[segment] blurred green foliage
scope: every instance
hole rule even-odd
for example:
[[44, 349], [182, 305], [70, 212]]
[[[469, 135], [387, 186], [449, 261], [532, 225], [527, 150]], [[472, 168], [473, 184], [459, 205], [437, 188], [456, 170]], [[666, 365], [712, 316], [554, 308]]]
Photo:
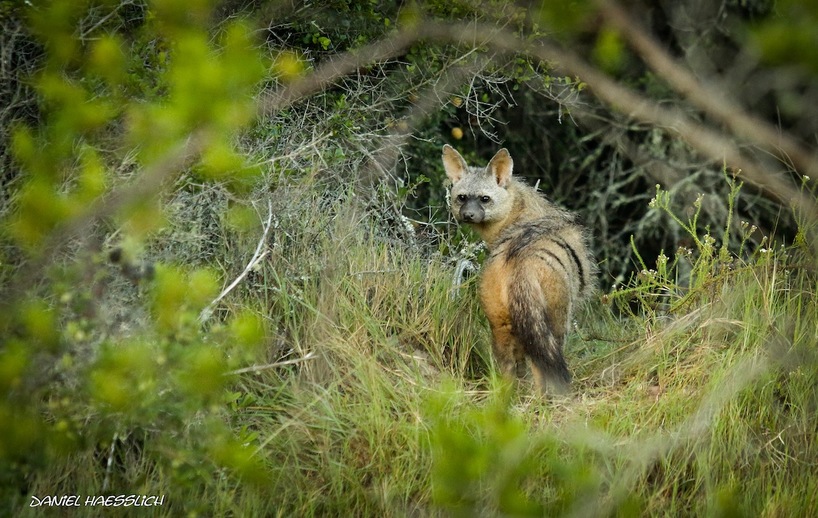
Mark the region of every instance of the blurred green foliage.
[[[433, 459], [431, 479], [433, 502], [454, 516], [562, 516], [585, 513], [603, 489], [604, 466], [598, 464], [593, 451], [582, 444], [531, 428], [513, 407], [512, 386], [502, 384], [495, 387], [488, 400], [469, 408], [460, 407], [462, 398], [449, 386], [427, 404], [431, 426], [430, 436]], [[617, 499], [613, 507], [621, 516], [635, 516], [639, 507], [635, 498]]]
[[[253, 312], [239, 312], [205, 328], [200, 320], [201, 310], [215, 298], [223, 281], [213, 270], [167, 265], [136, 265], [143, 243], [163, 225], [163, 206], [155, 200], [163, 183], [175, 177], [186, 164], [207, 181], [244, 182], [258, 176], [235, 146], [237, 134], [255, 120], [255, 94], [272, 66], [259, 50], [253, 28], [240, 18], [211, 27], [211, 1], [154, 1], [132, 26], [114, 24], [121, 6], [116, 2], [56, 0], [35, 3], [25, 12], [32, 31], [46, 52], [42, 67], [32, 79], [41, 107], [39, 125], [17, 124], [10, 142], [19, 171], [12, 209], [4, 213], [3, 232], [6, 239], [29, 256], [30, 266], [18, 265], [20, 274], [7, 281], [0, 325], [4, 339], [0, 351], [0, 418], [4, 422], [0, 466], [2, 513], [9, 512], [27, 491], [19, 492], [29, 475], [59, 458], [110, 443], [112, 434], [142, 435], [144, 459], [170, 467], [169, 477], [181, 476], [182, 465], [208, 463], [250, 476], [259, 469], [245, 447], [234, 439], [218, 418], [230, 377], [226, 370], [255, 358], [266, 336], [262, 322]], [[141, 328], [105, 337], [105, 292], [116, 281], [105, 261], [109, 251], [99, 245], [99, 226], [113, 223], [96, 211], [111, 202], [123, 233], [116, 263], [131, 281], [145, 287], [150, 316]], [[200, 146], [163, 178], [153, 179], [141, 171], [164, 167], [169, 156], [196, 137]], [[122, 153], [133, 158], [132, 179], [114, 167]], [[88, 38], [78, 30], [90, 21], [97, 24], [98, 36]], [[70, 237], [69, 244], [95, 242], [87, 250], [59, 250]], [[153, 180], [157, 185], [140, 196], [128, 195]], [[193, 425], [203, 436], [188, 431]]]
[[445, 392], [429, 403], [428, 408], [432, 425], [431, 438], [433, 455], [432, 488], [434, 502], [457, 516], [493, 515], [542, 516], [544, 512], [542, 506], [529, 498], [522, 490], [525, 480], [534, 476], [534, 462], [543, 462], [543, 457], [534, 458], [525, 424], [521, 420], [510, 415], [510, 387], [506, 386], [504, 390], [499, 390], [484, 407], [456, 411], [450, 406], [458, 404], [459, 398]]
[[[795, 65], [801, 67], [814, 76], [818, 75], [818, 34], [815, 29], [818, 25], [818, 4], [810, 1], [786, 0], [777, 0], [774, 4], [773, 14], [759, 22], [752, 28], [752, 39], [763, 59], [773, 65]], [[761, 2], [762, 6], [770, 2]]]

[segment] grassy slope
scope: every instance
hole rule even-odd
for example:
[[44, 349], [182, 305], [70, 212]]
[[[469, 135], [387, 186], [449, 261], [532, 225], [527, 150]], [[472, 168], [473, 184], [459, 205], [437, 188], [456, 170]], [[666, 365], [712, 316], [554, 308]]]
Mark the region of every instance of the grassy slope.
[[[615, 302], [664, 292], [662, 303], [629, 316], [597, 301], [582, 310], [566, 352], [575, 376], [575, 395], [567, 400], [545, 401], [533, 395], [529, 381], [512, 391], [493, 376], [488, 355], [489, 333], [476, 302], [473, 278], [453, 291], [454, 264], [447, 258], [411, 244], [404, 233], [384, 234], [378, 211], [366, 210], [344, 198], [328, 202], [304, 192], [277, 191], [275, 209], [278, 225], [270, 239], [270, 256], [225, 302], [225, 312], [251, 306], [269, 316], [269, 352], [259, 363], [314, 356], [299, 363], [245, 373], [233, 378], [227, 405], [215, 411], [262, 466], [237, 478], [224, 471], [194, 473], [190, 484], [179, 484], [166, 467], [140, 462], [139, 447], [124, 449], [120, 478], [127, 493], [166, 494], [170, 505], [158, 510], [172, 516], [183, 510], [206, 515], [348, 515], [403, 516], [408, 514], [517, 515], [724, 515], [805, 516], [818, 514], [818, 447], [815, 443], [818, 363], [814, 354], [818, 325], [814, 279], [783, 253], [759, 253], [747, 264], [734, 263], [730, 269], [716, 267], [693, 291], [679, 290], [666, 278], [607, 297]], [[106, 468], [90, 451], [37, 477], [32, 494], [99, 494]], [[243, 269], [243, 254], [254, 246], [233, 242], [219, 257], [227, 282]]]
[[[527, 382], [512, 394], [491, 378], [487, 363], [488, 333], [476, 303], [472, 282], [452, 297], [452, 265], [408, 246], [374, 237], [365, 216], [357, 220], [341, 209], [318, 246], [290, 243], [289, 254], [302, 254], [297, 264], [313, 264], [308, 280], [293, 284], [272, 261], [267, 267], [274, 295], [271, 306], [278, 331], [300, 356], [311, 350], [319, 356], [294, 369], [261, 372], [241, 378], [236, 391], [252, 394], [254, 402], [237, 412], [236, 424], [257, 430], [259, 449], [272, 474], [255, 504], [283, 514], [329, 514], [401, 515], [447, 511], [522, 514], [679, 514], [811, 515], [816, 513], [815, 376], [816, 307], [814, 281], [784, 254], [760, 253], [748, 264], [709, 276], [696, 291], [666, 298], [663, 311], [615, 319], [611, 307], [593, 304], [584, 311], [567, 351], [576, 376], [576, 397], [548, 403], [533, 395]], [[660, 290], [644, 288], [643, 297]]]

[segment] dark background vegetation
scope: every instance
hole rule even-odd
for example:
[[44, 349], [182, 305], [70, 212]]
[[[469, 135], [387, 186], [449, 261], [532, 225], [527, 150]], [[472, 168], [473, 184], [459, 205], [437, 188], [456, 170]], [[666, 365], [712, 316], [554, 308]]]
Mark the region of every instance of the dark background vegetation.
[[[150, 493], [175, 484], [175, 506], [162, 512], [331, 514], [350, 508], [361, 514], [474, 510], [484, 504], [484, 465], [462, 476], [455, 467], [473, 457], [509, 468], [493, 480], [492, 512], [529, 515], [579, 512], [588, 490], [598, 510], [673, 513], [729, 508], [740, 499], [719, 466], [701, 473], [717, 487], [679, 487], [697, 468], [670, 439], [618, 486], [608, 483], [620, 474], [583, 448], [552, 437], [531, 444], [493, 384], [485, 328], [473, 299], [473, 276], [483, 252], [470, 230], [457, 227], [449, 215], [439, 149], [448, 142], [478, 165], [506, 146], [514, 159], [514, 171], [550, 199], [578, 213], [590, 230], [600, 270], [600, 300], [624, 302], [613, 311], [595, 299], [578, 357], [581, 388], [592, 394], [647, 383], [652, 391], [667, 372], [707, 372], [707, 366], [670, 368], [670, 355], [619, 357], [643, 346], [660, 326], [669, 342], [720, 343], [739, 334], [726, 328], [745, 318], [740, 306], [714, 296], [717, 290], [759, 293], [723, 276], [744, 267], [765, 280], [768, 262], [755, 269], [760, 251], [797, 248], [786, 290], [812, 309], [811, 276], [816, 212], [812, 192], [818, 177], [818, 6], [797, 0], [480, 2], [113, 0], [0, 2], [0, 435], [0, 514], [23, 507], [32, 494]], [[815, 394], [794, 412], [782, 377], [756, 394], [784, 417], [763, 434], [782, 429], [794, 462], [810, 456], [808, 413]], [[765, 315], [764, 344], [811, 339], [807, 325], [781, 323], [792, 300]], [[580, 462], [575, 468], [544, 462], [534, 468], [515, 456], [520, 443], [544, 459], [557, 459], [567, 446]], [[462, 381], [462, 399], [436, 394], [431, 400], [417, 385], [437, 385], [449, 374]], [[672, 349], [684, 366], [715, 357]], [[692, 309], [698, 303], [720, 313], [711, 319]], [[631, 483], [647, 488], [639, 497], [625, 498]], [[736, 464], [753, 450], [740, 450], [724, 462]], [[673, 407], [679, 418], [708, 413]], [[589, 420], [606, 426], [613, 420], [596, 413]], [[524, 425], [541, 431], [537, 415], [541, 408]], [[538, 497], [531, 476], [549, 488]], [[735, 507], [756, 515], [760, 503]], [[492, 447], [511, 457], [491, 458]], [[462, 410], [475, 402], [487, 411]]]
[[[602, 285], [626, 281], [636, 265], [629, 242], [630, 235], [647, 258], [685, 246], [684, 237], [667, 221], [658, 221], [648, 207], [656, 183], [674, 192], [681, 206], [692, 204], [699, 193], [708, 194], [700, 224], [708, 227], [725, 219], [725, 208], [718, 202], [728, 190], [723, 174], [724, 165], [694, 152], [670, 129], [641, 124], [598, 103], [590, 93], [576, 88], [581, 79], [551, 75], [547, 65], [526, 57], [504, 55], [488, 63], [465, 57], [477, 69], [442, 93], [422, 119], [411, 124], [412, 137], [401, 143], [400, 158], [388, 168], [395, 183], [388, 188], [415, 187], [405, 209], [423, 221], [443, 219], [443, 189], [436, 150], [445, 142], [455, 144], [476, 162], [487, 160], [501, 145], [510, 148], [518, 174], [539, 185], [546, 195], [580, 213], [594, 231], [595, 249], [603, 267]], [[784, 20], [808, 24], [813, 9], [793, 3], [758, 0], [745, 2], [631, 2], [628, 6], [636, 21], [654, 35], [668, 53], [706, 82], [713, 81], [738, 104], [806, 144], [815, 139], [814, 67], [806, 33], [782, 30]], [[587, 5], [567, 3], [566, 11], [588, 11], [572, 17], [556, 8], [537, 19], [538, 6], [498, 2], [487, 5], [467, 2], [415, 4], [364, 2], [275, 3], [261, 2], [218, 2], [208, 22], [216, 30], [226, 20], [244, 16], [255, 25], [255, 36], [273, 50], [289, 49], [314, 68], [335, 55], [385, 37], [404, 17], [422, 16], [435, 20], [477, 21], [502, 24], [524, 37], [555, 34], [627, 85], [662, 104], [680, 107], [695, 119], [707, 122], [707, 115], [693, 109], [625, 46], [621, 37], [611, 36], [605, 21]], [[310, 121], [335, 129], [331, 145], [341, 150], [366, 131], [382, 138], [393, 122], [408, 113], [423, 88], [443, 77], [464, 49], [421, 42], [386, 61], [367, 64], [303, 103], [322, 106], [326, 120]], [[42, 117], [30, 79], [42, 65], [45, 49], [30, 30], [25, 17], [37, 12], [16, 1], [3, 3], [4, 38], [2, 136], [3, 193], [7, 201], [20, 174], [10, 155], [9, 136], [15, 122], [37, 123]], [[137, 1], [94, 5], [80, 21], [80, 40], [89, 41], [101, 33], [124, 34], [130, 52], [139, 58], [128, 78], [127, 93], [138, 98], [162, 93], [154, 77], [167, 42], [151, 38], [147, 5]], [[756, 243], [765, 235], [791, 241], [796, 231], [791, 212], [749, 185], [738, 202], [738, 218], [759, 226]], [[773, 171], [787, 171], [790, 167], [747, 144], [744, 149]], [[250, 138], [252, 150], [269, 155], [281, 150], [268, 136], [265, 148]], [[267, 132], [272, 121], [260, 119], [255, 131]], [[462, 140], [451, 136], [454, 128], [462, 130]]]

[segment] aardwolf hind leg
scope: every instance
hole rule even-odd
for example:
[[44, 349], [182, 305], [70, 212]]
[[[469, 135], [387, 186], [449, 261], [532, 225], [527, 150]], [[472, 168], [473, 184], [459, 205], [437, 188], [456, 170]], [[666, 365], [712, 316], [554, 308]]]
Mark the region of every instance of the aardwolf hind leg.
[[493, 353], [502, 374], [506, 377], [511, 380], [524, 376], [526, 368], [524, 352], [517, 342], [511, 332], [511, 323], [506, 323], [496, 326], [492, 324], [493, 342]]

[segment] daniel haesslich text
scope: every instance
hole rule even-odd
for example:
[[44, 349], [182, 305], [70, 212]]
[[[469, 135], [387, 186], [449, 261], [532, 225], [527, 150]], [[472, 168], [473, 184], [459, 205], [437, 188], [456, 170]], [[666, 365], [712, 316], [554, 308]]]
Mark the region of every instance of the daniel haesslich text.
[[32, 495], [29, 507], [38, 507], [42, 506], [57, 507], [78, 507], [93, 506], [116, 507], [142, 507], [163, 506], [165, 497], [164, 495], [159, 496], [149, 495], [91, 495], [87, 496], [77, 495], [51, 495], [40, 497]]

